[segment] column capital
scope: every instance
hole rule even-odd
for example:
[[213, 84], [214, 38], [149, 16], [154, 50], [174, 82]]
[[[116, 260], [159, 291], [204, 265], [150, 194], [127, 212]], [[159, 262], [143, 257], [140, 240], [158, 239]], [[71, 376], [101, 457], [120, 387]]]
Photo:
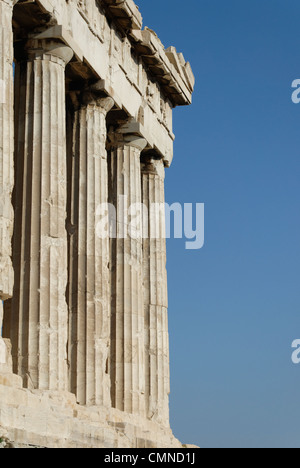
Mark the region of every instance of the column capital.
[[74, 54], [72, 49], [56, 39], [33, 39], [28, 40], [26, 44], [26, 51], [27, 49], [29, 59], [33, 60], [38, 59], [43, 59], [47, 56], [54, 57], [61, 60], [66, 65], [70, 62]]
[[83, 93], [82, 101], [84, 105], [89, 106], [89, 105], [98, 107], [101, 112], [105, 115], [112, 109], [114, 105], [114, 101], [111, 97], [105, 96], [106, 97], [101, 96], [91, 88], [90, 88]]
[[146, 148], [148, 144], [147, 140], [140, 135], [134, 132], [134, 126], [137, 122], [133, 119], [129, 119], [126, 123], [122, 124], [117, 130], [112, 129], [109, 133], [110, 148], [112, 149], [120, 147], [128, 146], [137, 148], [141, 152]]
[[163, 160], [161, 157], [154, 155], [145, 155], [142, 157], [141, 164], [141, 170], [143, 174], [154, 175], [158, 176], [162, 179], [165, 179], [165, 168]]

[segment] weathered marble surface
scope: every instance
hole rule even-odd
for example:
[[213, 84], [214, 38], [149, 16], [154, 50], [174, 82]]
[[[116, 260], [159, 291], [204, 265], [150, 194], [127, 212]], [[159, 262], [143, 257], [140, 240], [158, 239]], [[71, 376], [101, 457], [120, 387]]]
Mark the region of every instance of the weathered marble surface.
[[[191, 104], [195, 80], [190, 66], [173, 46], [166, 50], [154, 31], [142, 27], [142, 16], [133, 0], [36, 0], [32, 1], [0, 0], [0, 438], [17, 446], [68, 447], [180, 448], [182, 444], [173, 436], [169, 422], [169, 401], [170, 385], [165, 223], [164, 210], [152, 214], [151, 205], [164, 203], [165, 169], [170, 166], [173, 156], [172, 112], [174, 107]], [[140, 235], [122, 236], [129, 226], [119, 216], [120, 212], [143, 202], [151, 217], [140, 228]], [[98, 207], [108, 202], [115, 204], [117, 220], [116, 235], [111, 239], [99, 236], [97, 230]]]
[[[11, 198], [14, 184], [14, 169], [13, 162], [14, 140], [13, 83], [13, 42], [12, 19], [13, 3], [17, 3], [10, 0], [0, 1], [0, 298], [5, 300], [12, 297], [14, 276], [11, 258], [11, 240], [13, 229], [13, 211]], [[0, 329], [3, 322], [0, 320]]]

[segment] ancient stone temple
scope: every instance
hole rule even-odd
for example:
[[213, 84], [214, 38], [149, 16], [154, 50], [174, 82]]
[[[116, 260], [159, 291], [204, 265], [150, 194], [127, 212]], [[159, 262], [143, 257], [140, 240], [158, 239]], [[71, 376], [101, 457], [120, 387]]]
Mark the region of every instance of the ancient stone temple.
[[132, 206], [143, 206], [151, 210], [152, 204], [164, 204], [165, 169], [171, 165], [173, 153], [172, 112], [175, 106], [190, 105], [194, 84], [194, 78], [189, 63], [172, 47], [166, 50], [155, 33], [143, 27], [141, 14], [133, 0], [0, 0], [0, 272], [0, 436], [18, 446], [62, 447], [120, 447], [129, 448], [182, 447], [171, 431], [169, 421], [169, 399], [170, 387], [165, 226], [164, 211], [155, 216], [142, 216], [129, 236], [125, 213], [132, 215]]

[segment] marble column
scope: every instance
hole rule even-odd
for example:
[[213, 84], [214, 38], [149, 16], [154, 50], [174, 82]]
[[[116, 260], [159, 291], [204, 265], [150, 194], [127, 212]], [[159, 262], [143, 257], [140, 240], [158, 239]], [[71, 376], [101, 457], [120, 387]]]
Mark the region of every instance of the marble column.
[[110, 308], [109, 237], [97, 232], [97, 224], [100, 220], [99, 213], [99, 207], [108, 203], [108, 166], [106, 146], [107, 135], [106, 126], [106, 118], [108, 111], [114, 106], [114, 101], [110, 97], [102, 98], [90, 92], [84, 95], [84, 105], [75, 113], [73, 129], [73, 148], [71, 157], [69, 177], [71, 181], [70, 212], [69, 228], [70, 240], [70, 260], [69, 297], [70, 323], [69, 352], [71, 392], [76, 394], [78, 402], [82, 405], [94, 406], [92, 405], [111, 406], [110, 389], [110, 378], [108, 372], [110, 337]]
[[154, 157], [148, 157], [142, 159], [142, 199], [148, 210], [148, 216], [144, 223], [145, 232], [143, 245], [144, 255], [144, 297], [145, 319], [145, 365], [146, 387], [145, 396], [147, 417], [169, 427], [169, 403], [170, 383], [169, 358], [168, 311], [168, 304], [166, 256], [165, 221], [165, 198], [164, 187], [165, 171], [163, 161]]
[[[14, 184], [14, 166], [13, 162], [14, 144], [14, 113], [13, 90], [13, 58], [14, 60], [12, 21], [13, 5], [17, 2], [10, 0], [0, 0], [0, 169], [0, 272], [0, 300], [4, 300], [8, 299], [12, 296], [14, 276], [11, 258], [12, 252], [11, 246], [13, 229], [13, 211], [11, 198]], [[3, 314], [1, 312], [0, 317], [0, 337], [1, 335]]]
[[67, 243], [66, 220], [67, 189], [66, 132], [65, 89], [65, 66], [72, 59], [73, 51], [61, 43], [50, 40], [31, 40], [27, 45], [27, 61], [18, 64], [16, 68], [16, 146], [15, 151], [16, 175], [14, 249], [13, 258], [16, 278], [12, 306], [12, 318], [11, 333], [15, 372], [22, 376], [26, 387], [44, 390], [68, 390], [67, 346], [68, 334], [68, 312], [66, 300], [67, 274]]
[[111, 289], [112, 301], [111, 338], [112, 336], [110, 365], [112, 406], [124, 412], [145, 416], [145, 394], [144, 328], [143, 271], [142, 233], [128, 233], [128, 225], [130, 217], [130, 207], [135, 204], [141, 205], [141, 178], [140, 155], [146, 144], [145, 140], [133, 135], [120, 135], [112, 145], [110, 156], [110, 201], [116, 209], [117, 220], [116, 227], [116, 239], [111, 240]]

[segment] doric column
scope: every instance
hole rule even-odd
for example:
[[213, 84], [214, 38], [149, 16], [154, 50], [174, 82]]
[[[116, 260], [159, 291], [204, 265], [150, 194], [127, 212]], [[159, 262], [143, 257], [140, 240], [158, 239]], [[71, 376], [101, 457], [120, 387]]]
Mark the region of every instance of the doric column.
[[[0, 300], [6, 300], [12, 296], [14, 278], [11, 257], [11, 244], [13, 229], [13, 211], [11, 198], [14, 182], [14, 168], [13, 163], [14, 141], [13, 132], [14, 128], [13, 119], [14, 112], [13, 95], [13, 58], [14, 60], [12, 21], [13, 6], [16, 1], [8, 0], [0, 0]], [[0, 319], [0, 337], [2, 326], [2, 313]]]
[[168, 311], [167, 276], [166, 267], [165, 211], [165, 201], [164, 186], [165, 172], [163, 160], [149, 157], [142, 160], [142, 194], [143, 202], [148, 210], [148, 216], [144, 223], [144, 241], [143, 245], [144, 253], [144, 296], [145, 318], [145, 363], [146, 389], [145, 393], [147, 417], [169, 427], [169, 403], [170, 383], [169, 358]]
[[67, 390], [68, 371], [67, 364], [68, 312], [66, 300], [67, 274], [67, 235], [66, 230], [67, 178], [66, 145], [65, 86], [65, 67], [74, 54], [71, 49], [60, 43], [49, 40], [31, 40], [27, 46], [28, 60], [16, 66], [16, 183], [14, 249], [13, 256], [16, 279], [12, 307], [12, 321], [11, 330], [15, 371], [24, 378], [24, 384], [35, 389], [50, 390]]
[[92, 405], [111, 406], [110, 389], [110, 379], [108, 371], [110, 336], [110, 311], [109, 236], [98, 236], [97, 227], [99, 220], [99, 207], [107, 205], [108, 201], [108, 167], [106, 147], [107, 132], [106, 127], [106, 117], [109, 110], [113, 107], [114, 102], [110, 97], [102, 98], [92, 93], [85, 93], [84, 98], [85, 104], [75, 113], [73, 129], [73, 147], [71, 161], [69, 165], [71, 183], [69, 232], [70, 236], [70, 261], [69, 296], [70, 324], [69, 351], [71, 392], [76, 394], [78, 402], [82, 405]]
[[141, 151], [146, 147], [146, 141], [136, 136], [126, 135], [119, 135], [119, 141], [113, 142], [110, 157], [110, 201], [116, 209], [117, 220], [116, 227], [116, 239], [112, 239], [111, 248], [111, 284], [112, 304], [111, 337], [112, 335], [110, 368], [112, 387], [111, 391], [113, 407], [125, 412], [145, 416], [145, 402], [144, 327], [143, 282], [142, 236], [137, 233], [128, 232], [130, 213], [130, 207], [141, 205], [141, 173], [140, 161]]

